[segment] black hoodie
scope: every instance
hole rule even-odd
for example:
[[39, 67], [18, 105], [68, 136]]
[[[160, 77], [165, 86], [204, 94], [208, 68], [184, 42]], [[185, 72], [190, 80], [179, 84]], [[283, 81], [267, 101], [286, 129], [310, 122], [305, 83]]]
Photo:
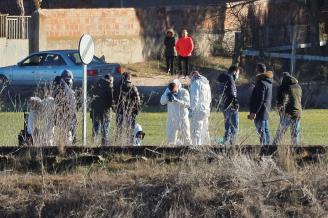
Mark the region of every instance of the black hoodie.
[[223, 73], [219, 75], [218, 80], [220, 82], [220, 86], [219, 91], [221, 95], [220, 97], [219, 108], [224, 111], [230, 108], [234, 109], [238, 109], [239, 105], [238, 104], [237, 93], [237, 89], [235, 83], [235, 81], [232, 75], [228, 73]]
[[269, 118], [269, 113], [271, 110], [272, 93], [273, 73], [272, 71], [267, 71], [267, 72], [260, 74], [259, 73], [256, 77], [256, 83], [251, 96], [250, 103], [250, 112], [256, 114], [256, 120], [268, 120]]
[[95, 86], [91, 91], [92, 95], [91, 110], [90, 115], [92, 119], [100, 119], [105, 118], [109, 119], [109, 114], [110, 110], [113, 105], [113, 86], [109, 80], [104, 78], [100, 78], [102, 79], [99, 79]]
[[139, 110], [140, 110], [141, 104], [139, 93], [137, 87], [134, 85], [129, 81], [123, 81], [121, 86], [117, 104], [117, 109], [116, 113], [121, 114], [128, 115], [126, 116], [134, 115], [138, 114]]

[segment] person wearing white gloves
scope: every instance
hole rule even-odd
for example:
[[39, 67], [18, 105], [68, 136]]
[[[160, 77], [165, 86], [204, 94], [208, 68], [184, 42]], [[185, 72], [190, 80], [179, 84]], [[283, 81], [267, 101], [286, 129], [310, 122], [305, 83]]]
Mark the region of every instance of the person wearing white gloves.
[[190, 107], [191, 119], [191, 133], [192, 143], [194, 146], [203, 145], [210, 145], [210, 139], [208, 127], [208, 119], [210, 115], [210, 108], [212, 99], [211, 94], [211, 88], [208, 80], [197, 71], [193, 71], [191, 75], [191, 84], [190, 93], [191, 103]]
[[173, 145], [191, 145], [190, 131], [189, 114], [188, 108], [190, 107], [190, 96], [188, 90], [182, 88], [181, 82], [177, 79], [174, 79], [168, 86], [168, 87], [165, 91], [161, 97], [160, 102], [163, 105], [167, 105], [168, 114], [167, 123], [167, 134], [168, 144]]

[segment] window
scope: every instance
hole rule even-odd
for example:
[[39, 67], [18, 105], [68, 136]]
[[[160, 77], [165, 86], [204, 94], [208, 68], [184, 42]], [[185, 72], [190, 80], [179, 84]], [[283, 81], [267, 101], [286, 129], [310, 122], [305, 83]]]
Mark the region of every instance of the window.
[[47, 66], [59, 66], [66, 65], [66, 64], [62, 57], [56, 54], [47, 54], [45, 60], [42, 65]]
[[21, 62], [21, 66], [38, 66], [42, 64], [44, 60], [45, 56], [45, 54], [37, 54], [33, 55], [27, 58]]
[[[78, 65], [82, 65], [82, 61], [78, 52], [75, 52], [71, 53], [67, 53], [67, 55], [74, 64]], [[105, 63], [105, 62], [95, 56], [94, 55], [93, 59], [90, 64], [101, 64]]]

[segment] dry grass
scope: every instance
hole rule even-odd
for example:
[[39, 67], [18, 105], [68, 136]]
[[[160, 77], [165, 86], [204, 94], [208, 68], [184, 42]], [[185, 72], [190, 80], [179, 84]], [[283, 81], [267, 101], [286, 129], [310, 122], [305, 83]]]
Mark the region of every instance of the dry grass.
[[191, 155], [183, 157], [183, 161], [173, 164], [164, 164], [161, 160], [153, 159], [131, 163], [123, 163], [119, 161], [128, 157], [121, 156], [113, 157], [102, 163], [95, 164], [88, 167], [81, 167], [76, 170], [57, 174], [20, 173], [11, 171], [3, 171], [0, 180], [0, 216], [19, 217], [69, 217], [201, 217], [326, 217], [328, 213], [328, 172], [326, 163], [311, 165], [301, 168], [295, 167], [289, 171], [285, 170], [286, 166], [276, 164], [272, 158], [264, 158], [260, 160], [237, 154], [230, 157], [213, 155], [205, 152], [198, 155]]

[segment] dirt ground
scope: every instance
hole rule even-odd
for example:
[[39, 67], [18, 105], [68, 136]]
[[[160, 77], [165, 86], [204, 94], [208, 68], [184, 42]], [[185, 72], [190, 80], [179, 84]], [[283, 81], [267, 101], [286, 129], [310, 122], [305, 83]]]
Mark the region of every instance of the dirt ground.
[[171, 81], [174, 79], [178, 78], [182, 84], [186, 85], [190, 84], [190, 80], [188, 77], [186, 78], [176, 75], [170, 76], [172, 75], [153, 75], [155, 76], [143, 77], [133, 77], [133, 81], [135, 85], [140, 86], [165, 86]]

